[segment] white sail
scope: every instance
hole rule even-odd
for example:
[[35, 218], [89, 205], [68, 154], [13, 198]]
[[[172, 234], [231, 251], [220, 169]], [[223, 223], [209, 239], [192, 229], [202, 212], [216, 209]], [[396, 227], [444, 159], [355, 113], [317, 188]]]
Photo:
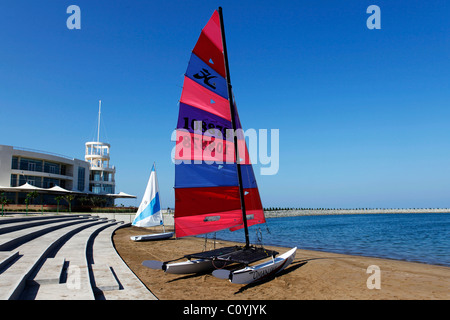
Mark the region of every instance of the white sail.
[[162, 225], [163, 221], [160, 203], [158, 182], [155, 169], [155, 165], [153, 165], [151, 173], [148, 182], [144, 195], [132, 224], [133, 225], [139, 227], [151, 227], [153, 226]]

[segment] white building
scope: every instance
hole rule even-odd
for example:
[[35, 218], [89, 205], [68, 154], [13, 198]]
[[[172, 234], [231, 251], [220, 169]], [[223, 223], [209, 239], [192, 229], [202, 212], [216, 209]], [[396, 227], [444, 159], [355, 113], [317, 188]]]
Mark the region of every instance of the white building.
[[47, 152], [4, 145], [0, 145], [0, 192], [6, 192], [12, 203], [17, 204], [23, 204], [27, 193], [14, 188], [27, 184], [44, 189], [38, 191], [44, 195], [44, 203], [50, 204], [54, 203], [54, 193], [47, 189], [58, 186], [82, 196], [105, 196], [107, 200], [107, 206], [112, 206], [115, 198], [124, 197], [120, 195], [115, 195], [115, 167], [109, 165], [109, 151], [110, 145], [102, 142], [87, 142], [85, 160], [82, 160]]
[[46, 152], [22, 148], [4, 145], [0, 145], [0, 186], [18, 187], [26, 183], [41, 188], [50, 188], [54, 186], [59, 186], [68, 190], [89, 193], [89, 187], [90, 164], [86, 161]]
[[135, 198], [135, 196], [127, 195], [123, 193], [115, 194], [115, 167], [110, 165], [110, 144], [99, 141], [100, 135], [100, 125], [101, 101], [99, 101], [99, 112], [97, 138], [97, 142], [86, 142], [85, 147], [85, 160], [77, 159], [48, 152], [3, 145], [0, 145], [0, 192], [6, 192], [11, 201], [16, 204], [22, 204], [26, 196], [26, 192], [30, 192], [33, 187], [41, 188], [38, 192], [44, 195], [44, 202], [49, 204], [54, 202], [55, 191], [47, 189], [57, 186], [79, 195], [86, 196], [103, 196], [107, 198], [106, 205], [113, 206], [115, 198]]

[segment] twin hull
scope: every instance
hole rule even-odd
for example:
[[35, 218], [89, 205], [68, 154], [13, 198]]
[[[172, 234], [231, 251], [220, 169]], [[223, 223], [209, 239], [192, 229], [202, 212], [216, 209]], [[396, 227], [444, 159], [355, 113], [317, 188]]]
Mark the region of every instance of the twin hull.
[[219, 278], [228, 278], [232, 283], [241, 284], [246, 284], [266, 279], [283, 270], [295, 259], [295, 255], [297, 248], [295, 247], [278, 257], [266, 262], [253, 266], [248, 266], [244, 268], [233, 271], [219, 269], [226, 266], [227, 262], [223, 261], [204, 259], [191, 260], [183, 262], [166, 264], [161, 267], [165, 272], [175, 274], [184, 274], [208, 272], [217, 269], [211, 274]]

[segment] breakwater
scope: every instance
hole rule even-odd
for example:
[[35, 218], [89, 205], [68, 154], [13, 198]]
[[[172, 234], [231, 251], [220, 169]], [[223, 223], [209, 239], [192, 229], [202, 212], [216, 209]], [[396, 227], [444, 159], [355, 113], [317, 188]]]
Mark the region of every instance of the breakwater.
[[333, 215], [356, 214], [394, 214], [417, 213], [450, 213], [450, 208], [405, 208], [403, 209], [305, 209], [269, 210], [265, 210], [265, 217], [268, 218], [282, 217], [299, 216], [322, 215]]
[[[302, 216], [325, 215], [363, 214], [394, 214], [417, 213], [450, 213], [450, 208], [420, 209], [415, 208], [413, 209], [310, 209], [266, 210], [264, 211], [266, 219], [268, 218]], [[130, 223], [133, 221], [135, 214], [127, 213], [122, 214], [114, 213], [95, 213], [96, 216], [102, 217], [106, 217], [110, 219], [115, 219], [119, 221], [123, 221], [125, 223]], [[163, 210], [163, 218], [165, 226], [174, 226], [174, 216], [172, 212], [168, 213]]]

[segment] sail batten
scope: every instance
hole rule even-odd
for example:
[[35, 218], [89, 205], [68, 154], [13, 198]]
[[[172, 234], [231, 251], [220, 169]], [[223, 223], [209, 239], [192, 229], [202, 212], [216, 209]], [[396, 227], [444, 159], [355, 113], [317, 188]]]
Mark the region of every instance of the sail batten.
[[[202, 31], [192, 52], [185, 76], [180, 100], [175, 153], [175, 231], [177, 237], [207, 233], [229, 228], [234, 231], [245, 226], [265, 222], [261, 201], [244, 136], [229, 82], [224, 39], [222, 34], [221, 15], [216, 10]], [[244, 217], [243, 207], [247, 213]]]

